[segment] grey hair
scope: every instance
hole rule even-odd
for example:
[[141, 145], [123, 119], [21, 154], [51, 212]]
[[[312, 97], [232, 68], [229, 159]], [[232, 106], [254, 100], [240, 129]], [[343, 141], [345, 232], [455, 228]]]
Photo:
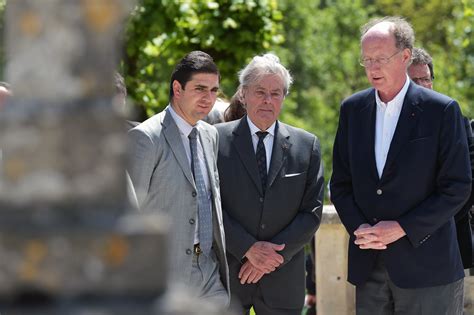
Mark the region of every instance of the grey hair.
[[412, 65], [427, 65], [430, 71], [431, 78], [434, 79], [434, 67], [432, 58], [424, 49], [415, 47], [412, 52], [412, 57], [411, 62], [412, 60]]
[[395, 45], [398, 49], [402, 50], [407, 48], [411, 51], [413, 49], [415, 38], [414, 31], [410, 23], [405, 20], [404, 18], [395, 16], [387, 16], [382, 18], [376, 19], [370, 21], [361, 28], [361, 39], [366, 34], [369, 29], [377, 24], [384, 22], [388, 22], [393, 24], [390, 28], [390, 32], [394, 35], [395, 39]]
[[280, 59], [274, 54], [270, 53], [267, 53], [261, 56], [255, 56], [247, 66], [238, 73], [240, 86], [238, 88], [246, 87], [257, 82], [267, 75], [276, 75], [280, 77], [283, 82], [284, 86], [284, 94], [287, 95], [293, 80], [288, 70], [280, 63]]

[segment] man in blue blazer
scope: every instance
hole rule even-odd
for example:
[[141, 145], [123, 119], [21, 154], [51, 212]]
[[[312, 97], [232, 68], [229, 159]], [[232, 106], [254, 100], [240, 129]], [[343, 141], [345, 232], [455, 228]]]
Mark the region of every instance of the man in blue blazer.
[[361, 63], [373, 88], [359, 92], [344, 100], [341, 106], [339, 125], [334, 146], [333, 173], [331, 180], [331, 197], [342, 221], [350, 235], [349, 247], [348, 280], [356, 286], [356, 309], [358, 314], [463, 314], [463, 267], [457, 242], [454, 215], [460, 210], [470, 194], [471, 178], [465, 129], [458, 104], [451, 98], [418, 86], [409, 80], [406, 72], [411, 60], [414, 36], [411, 26], [404, 19], [389, 17], [367, 24], [363, 29], [361, 43]]

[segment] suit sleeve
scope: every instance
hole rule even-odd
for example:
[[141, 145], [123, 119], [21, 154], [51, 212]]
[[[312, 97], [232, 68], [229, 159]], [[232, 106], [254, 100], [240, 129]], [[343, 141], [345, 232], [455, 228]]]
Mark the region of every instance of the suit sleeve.
[[465, 117], [463, 118], [467, 137], [467, 141], [470, 158], [471, 176], [472, 180], [470, 197], [463, 207], [455, 216], [455, 221], [457, 222], [469, 215], [471, 208], [474, 203], [474, 189], [473, 191], [474, 183], [474, 142], [472, 129], [469, 120]]
[[309, 165], [305, 190], [301, 201], [301, 205], [298, 213], [288, 226], [272, 238], [271, 242], [278, 244], [285, 243], [285, 248], [281, 253], [286, 264], [297, 253], [311, 240], [320, 224], [322, 215], [324, 192], [324, 185], [323, 166], [319, 141], [316, 137], [314, 137]]
[[406, 233], [408, 238], [414, 247], [418, 247], [434, 232], [458, 212], [467, 200], [471, 190], [471, 173], [466, 133], [463, 121], [458, 104], [452, 100], [445, 108], [441, 124], [439, 136], [438, 162], [439, 166], [436, 178], [436, 188], [431, 195], [416, 207], [405, 214], [397, 220]]
[[348, 121], [346, 105], [342, 104], [340, 111], [340, 115], [338, 128], [333, 149], [333, 171], [330, 183], [330, 191], [331, 199], [343, 224], [351, 236], [360, 225], [368, 222], [357, 205], [353, 193], [351, 168], [350, 165], [350, 159], [348, 151], [349, 144], [348, 131]]
[[258, 241], [258, 240], [249, 233], [243, 228], [241, 224], [234, 219], [223, 209], [224, 224], [224, 228], [226, 235], [226, 243], [228, 252], [234, 256], [237, 260], [241, 261], [244, 257], [245, 254], [252, 245]]
[[157, 159], [156, 148], [150, 136], [143, 131], [138, 129], [131, 129], [128, 133], [130, 144], [129, 166], [128, 171], [132, 182], [134, 186], [139, 208], [142, 209], [148, 193], [151, 179]]

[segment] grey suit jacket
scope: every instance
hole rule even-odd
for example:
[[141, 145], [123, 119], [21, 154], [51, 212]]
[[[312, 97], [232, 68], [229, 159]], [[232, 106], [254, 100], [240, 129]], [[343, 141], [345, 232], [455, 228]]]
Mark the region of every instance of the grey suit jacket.
[[[193, 246], [198, 203], [196, 195], [196, 190], [189, 161], [188, 161], [178, 128], [169, 111], [166, 109], [129, 131], [131, 150], [129, 173], [136, 191], [139, 206], [142, 211], [154, 211], [167, 214], [171, 221], [168, 237], [168, 244], [169, 280], [173, 282], [178, 281], [186, 284], [190, 282], [193, 255]], [[213, 200], [213, 218], [214, 236], [213, 247], [219, 260], [221, 279], [228, 292], [228, 268], [225, 253], [225, 242], [219, 184], [219, 178], [216, 164], [218, 145], [218, 135], [215, 127], [203, 122], [198, 122], [198, 128], [208, 171]]]
[[324, 181], [319, 140], [313, 135], [303, 130], [278, 122], [276, 128], [266, 192], [263, 196], [254, 149], [246, 116], [239, 120], [216, 125], [220, 136], [218, 165], [221, 183], [221, 191], [231, 284], [232, 294], [237, 296], [249, 294], [247, 290], [254, 290], [254, 285], [241, 285], [238, 278], [238, 273], [242, 265], [241, 261], [247, 250], [257, 241], [268, 241], [278, 244], [284, 243], [287, 247], [281, 252], [285, 263], [272, 273], [265, 275], [259, 282], [265, 302], [274, 308], [299, 308], [303, 307], [305, 286], [304, 247], [311, 239], [320, 223], [323, 201]]

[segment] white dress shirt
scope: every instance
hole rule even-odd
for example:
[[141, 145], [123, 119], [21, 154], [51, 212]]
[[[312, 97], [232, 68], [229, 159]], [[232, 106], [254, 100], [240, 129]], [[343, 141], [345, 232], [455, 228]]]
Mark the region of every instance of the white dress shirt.
[[376, 115], [375, 142], [375, 157], [378, 174], [381, 179], [390, 147], [396, 128], [405, 97], [407, 92], [410, 80], [407, 75], [404, 86], [396, 96], [392, 100], [387, 103], [382, 102], [377, 91], [375, 92], [377, 110]]
[[256, 152], [259, 139], [258, 135], [256, 133], [260, 131], [264, 131], [268, 132], [267, 136], [264, 138], [263, 142], [265, 147], [266, 155], [267, 173], [268, 173], [270, 165], [273, 145], [275, 133], [275, 129], [276, 123], [275, 121], [267, 130], [261, 130], [256, 126], [253, 123], [247, 115], [247, 119], [250, 130], [253, 146], [255, 154]]
[[[194, 127], [197, 127], [200, 122], [199, 120], [196, 125], [192, 126], [176, 113], [171, 105], [168, 108], [170, 113], [178, 127], [182, 141], [189, 163], [190, 167], [192, 162], [191, 155], [190, 142], [188, 137]], [[197, 153], [201, 170], [204, 178], [206, 189], [208, 192], [208, 198], [211, 199], [212, 195], [210, 188], [209, 175], [207, 167], [205, 161], [202, 145], [199, 137], [197, 137]], [[194, 238], [194, 244], [199, 244], [199, 225], [198, 214], [195, 219], [196, 222]], [[176, 198], [180, 198], [177, 195]], [[212, 202], [209, 203], [212, 204]]]

